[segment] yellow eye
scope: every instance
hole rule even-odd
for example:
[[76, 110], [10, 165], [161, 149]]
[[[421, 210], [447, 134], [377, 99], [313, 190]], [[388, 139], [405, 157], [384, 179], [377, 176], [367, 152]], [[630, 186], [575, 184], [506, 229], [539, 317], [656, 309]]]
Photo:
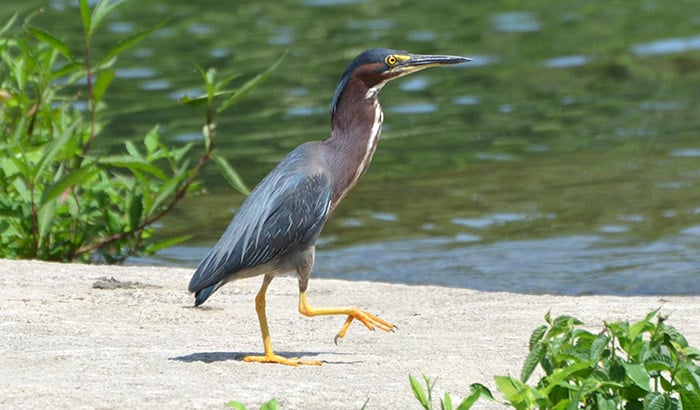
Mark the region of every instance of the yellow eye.
[[385, 61], [387, 65], [392, 66], [396, 64], [398, 60], [397, 59], [394, 55], [390, 55], [386, 57]]

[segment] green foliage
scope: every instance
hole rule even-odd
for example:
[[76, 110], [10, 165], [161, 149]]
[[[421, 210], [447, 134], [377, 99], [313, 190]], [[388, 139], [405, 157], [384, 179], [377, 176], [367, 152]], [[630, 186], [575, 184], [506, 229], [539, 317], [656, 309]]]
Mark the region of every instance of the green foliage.
[[[533, 330], [529, 343], [529, 353], [523, 365], [520, 378], [509, 376], [496, 376], [495, 381], [508, 406], [518, 409], [553, 409], [558, 410], [581, 409], [623, 409], [627, 410], [646, 409], [663, 410], [700, 409], [700, 350], [690, 346], [685, 338], [673, 327], [665, 324], [665, 319], [656, 309], [639, 322], [606, 322], [603, 332], [593, 333], [581, 328], [582, 322], [570, 316], [562, 316], [552, 319], [548, 313], [545, 317], [546, 324]], [[493, 399], [487, 387], [472, 384], [472, 394], [457, 408], [468, 409], [481, 396]], [[528, 380], [539, 364], [542, 376], [535, 385], [527, 385]], [[412, 379], [415, 394], [426, 410], [425, 395], [418, 396]], [[426, 385], [431, 386], [426, 378]]]
[[[205, 113], [204, 150], [198, 161], [192, 161], [194, 144], [173, 147], [162, 142], [157, 125], [139, 143], [125, 142], [123, 153], [114, 155], [95, 154], [90, 147], [105, 126], [101, 119], [107, 107], [104, 98], [115, 76], [114, 67], [119, 55], [145, 39], [163, 24], [132, 35], [102, 53], [92, 48], [91, 41], [105, 20], [122, 2], [101, 0], [91, 9], [87, 0], [79, 0], [79, 10], [84, 29], [85, 53], [79, 56], [57, 36], [32, 26], [29, 17], [17, 35], [11, 35], [17, 19], [13, 17], [0, 31], [0, 257], [89, 262], [98, 259], [111, 263], [120, 262], [132, 255], [149, 254], [182, 241], [188, 237], [170, 238], [156, 242], [150, 241], [154, 223], [171, 211], [183, 197], [201, 190], [196, 178], [205, 163], [212, 159], [233, 187], [246, 195], [248, 190], [232, 166], [214, 151], [214, 115], [229, 107], [267, 78], [281, 60], [233, 92], [222, 89], [233, 77], [217, 83], [213, 70], [203, 73], [207, 94], [203, 104]], [[220, 96], [227, 97], [215, 111], [213, 105]], [[201, 100], [194, 99], [186, 103], [193, 104]]]
[[[432, 392], [436, 381], [431, 382], [430, 378], [424, 375], [423, 377], [426, 388], [425, 390], [418, 380], [409, 375], [409, 379], [414, 396], [425, 410], [433, 410], [433, 405]], [[493, 397], [488, 389], [484, 386], [480, 384], [471, 384], [471, 394], [464, 398], [462, 402], [455, 408], [458, 410], [465, 410], [470, 409], [473, 404], [482, 396], [487, 398], [493, 400]], [[440, 401], [440, 410], [453, 410], [452, 399], [449, 393], [445, 392], [444, 396]]]
[[[273, 399], [261, 405], [260, 410], [278, 410], [278, 403], [276, 399]], [[238, 410], [247, 410], [247, 408], [244, 404], [235, 401], [231, 401], [226, 404], [226, 406]]]

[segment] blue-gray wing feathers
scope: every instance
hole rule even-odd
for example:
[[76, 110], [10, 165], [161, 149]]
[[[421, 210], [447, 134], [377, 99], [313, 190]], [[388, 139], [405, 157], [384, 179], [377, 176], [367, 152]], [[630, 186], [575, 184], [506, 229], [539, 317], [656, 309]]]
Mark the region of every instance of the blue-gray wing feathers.
[[200, 304], [223, 283], [238, 271], [266, 264], [286, 255], [293, 250], [311, 246], [318, 236], [328, 215], [332, 194], [332, 187], [328, 176], [308, 164], [308, 159], [302, 146], [292, 152], [269, 174], [261, 181], [238, 210], [219, 241], [201, 263], [190, 281], [189, 290], [198, 294], [196, 304]]

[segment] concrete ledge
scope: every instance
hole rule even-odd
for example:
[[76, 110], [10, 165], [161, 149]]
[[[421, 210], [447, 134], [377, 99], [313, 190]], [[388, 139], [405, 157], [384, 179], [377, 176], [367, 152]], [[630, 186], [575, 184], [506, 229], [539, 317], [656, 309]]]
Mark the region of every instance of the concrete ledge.
[[[297, 287], [295, 278], [276, 278], [268, 293], [268, 313], [273, 343], [278, 353], [325, 361], [324, 367], [291, 367], [242, 363], [242, 355], [261, 352], [262, 346], [253, 300], [260, 283], [260, 278], [231, 283], [220, 290], [200, 309], [191, 308], [192, 298], [186, 290], [191, 270], [144, 267], [93, 266], [0, 260], [0, 403], [5, 408], [222, 408], [230, 400], [242, 401], [255, 410], [263, 402], [277, 397], [283, 409], [359, 409], [369, 399], [367, 409], [419, 408], [408, 383], [408, 374], [437, 377], [437, 395], [449, 390], [456, 399], [467, 393], [469, 384], [479, 382], [493, 387], [493, 375], [519, 373], [531, 331], [543, 322], [544, 313], [575, 315], [593, 329], [601, 329], [603, 320], [638, 320], [657, 306], [670, 316], [669, 321], [695, 346], [700, 346], [700, 296], [669, 296], [619, 297], [601, 296], [568, 297], [479, 292], [463, 289], [312, 279], [308, 299], [313, 306], [358, 305], [398, 325], [394, 334], [367, 331], [361, 324], [353, 324], [344, 340], [336, 347], [332, 340], [345, 319], [337, 317], [305, 318], [297, 313]], [[484, 402], [477, 408], [499, 408]]]

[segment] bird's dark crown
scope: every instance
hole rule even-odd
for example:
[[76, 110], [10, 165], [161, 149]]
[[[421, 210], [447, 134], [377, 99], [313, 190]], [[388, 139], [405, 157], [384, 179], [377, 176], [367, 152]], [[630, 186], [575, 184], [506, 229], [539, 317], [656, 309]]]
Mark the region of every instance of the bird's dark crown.
[[334, 94], [331, 106], [331, 114], [335, 113], [339, 97], [348, 81], [352, 75], [358, 68], [371, 65], [376, 67], [375, 73], [382, 73], [391, 67], [387, 61], [391, 55], [398, 59], [400, 55], [407, 58], [410, 54], [406, 51], [380, 48], [375, 48], [364, 51], [352, 60], [340, 77]]

